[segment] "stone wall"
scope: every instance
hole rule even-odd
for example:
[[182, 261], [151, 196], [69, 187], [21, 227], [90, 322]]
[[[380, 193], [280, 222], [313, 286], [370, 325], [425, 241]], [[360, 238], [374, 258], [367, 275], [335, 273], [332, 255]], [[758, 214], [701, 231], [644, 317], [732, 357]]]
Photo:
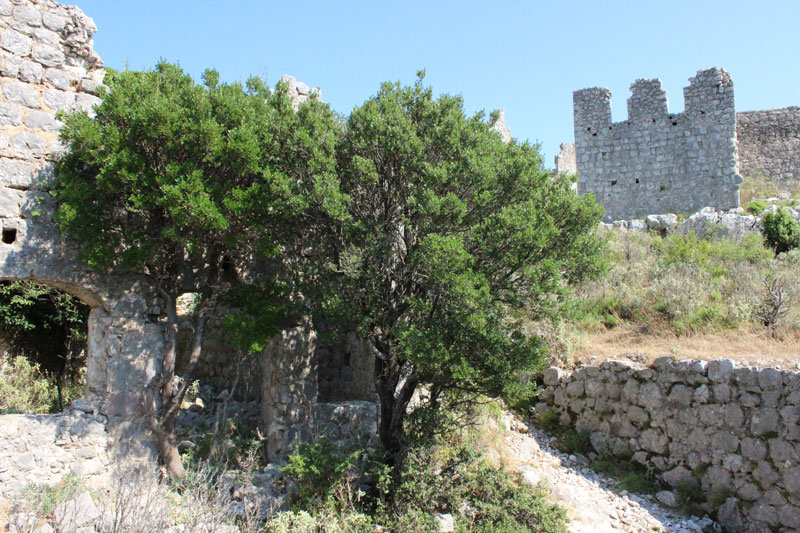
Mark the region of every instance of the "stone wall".
[[[719, 515], [736, 531], [762, 531], [777, 527], [800, 528], [800, 373], [769, 368], [737, 366], [730, 360], [702, 361], [661, 358], [648, 367], [620, 361], [607, 361], [598, 366], [580, 368], [570, 373], [552, 367], [544, 373], [544, 388], [537, 411], [553, 408], [560, 414], [560, 421], [590, 435], [591, 444], [598, 453], [630, 453], [634, 461], [651, 466], [667, 484], [676, 486], [684, 480], [699, 484], [706, 495], [713, 492], [729, 496]], [[735, 528], [737, 519], [745, 523], [744, 529]]]
[[85, 480], [92, 486], [99, 485], [110, 470], [111, 457], [108, 452], [110, 436], [106, 431], [106, 417], [95, 413], [87, 403], [75, 402], [80, 409], [67, 409], [59, 415], [5, 415], [0, 418], [0, 504], [4, 499], [10, 501], [19, 496], [27, 484], [57, 484], [65, 474], [71, 472]]
[[631, 86], [632, 94], [628, 101], [628, 120], [616, 123], [611, 122], [611, 91], [599, 87], [575, 91], [573, 95], [575, 142], [579, 194], [594, 193], [611, 219], [635, 218], [650, 214], [694, 212], [708, 205], [722, 210], [738, 207], [741, 177], [737, 172], [736, 149], [736, 120], [733, 85], [730, 75], [723, 70], [715, 68], [698, 72], [684, 90], [685, 112], [676, 114], [669, 114], [667, 96], [658, 79], [638, 80]]
[[740, 174], [746, 177], [753, 176], [766, 176], [781, 184], [800, 181], [800, 107], [788, 107], [788, 108], [737, 113], [737, 134]]
[[[163, 327], [158, 322], [160, 301], [145, 279], [134, 276], [101, 274], [74, 260], [74, 250], [64, 242], [53, 220], [53, 207], [45, 188], [53, 179], [53, 162], [62, 150], [57, 135], [62, 122], [55, 116], [58, 111], [90, 110], [99, 100], [95, 95], [104, 75], [101, 59], [92, 50], [92, 36], [96, 29], [94, 23], [79, 8], [63, 6], [51, 0], [0, 0], [0, 206], [0, 225], [3, 231], [0, 246], [0, 279], [27, 279], [51, 285], [77, 296], [92, 307], [88, 325], [87, 370], [87, 395], [99, 413], [106, 418], [115, 453], [130, 459], [152, 457], [151, 442], [144, 427], [149, 402], [147, 385], [159, 370], [159, 359], [164, 347]], [[38, 419], [47, 427], [52, 424], [45, 418]]]
[[554, 157], [555, 171], [557, 174], [562, 173], [577, 174], [577, 169], [575, 143], [562, 143], [560, 146], [560, 152]]

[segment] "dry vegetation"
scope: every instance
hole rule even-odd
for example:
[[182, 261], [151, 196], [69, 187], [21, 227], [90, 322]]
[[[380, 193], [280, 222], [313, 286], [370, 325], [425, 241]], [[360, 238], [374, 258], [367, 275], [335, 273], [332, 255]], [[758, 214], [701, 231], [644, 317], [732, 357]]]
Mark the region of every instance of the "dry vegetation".
[[552, 344], [552, 357], [567, 365], [593, 357], [606, 358], [629, 354], [641, 354], [646, 360], [667, 355], [705, 359], [731, 357], [759, 364], [776, 364], [793, 367], [800, 347], [800, 249], [776, 256], [756, 233], [739, 240], [722, 239], [700, 240], [693, 233], [685, 236], [673, 234], [663, 238], [653, 233], [608, 231], [606, 235], [609, 246], [609, 272], [602, 278], [582, 286], [563, 304], [564, 318], [558, 321], [540, 321], [532, 326]]

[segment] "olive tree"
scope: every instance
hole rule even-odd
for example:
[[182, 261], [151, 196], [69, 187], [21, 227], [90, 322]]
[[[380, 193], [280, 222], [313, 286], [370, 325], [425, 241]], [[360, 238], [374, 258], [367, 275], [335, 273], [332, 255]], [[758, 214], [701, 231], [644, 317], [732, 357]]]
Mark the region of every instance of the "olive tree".
[[409, 403], [416, 392], [424, 389], [428, 404], [435, 406], [447, 398], [471, 399], [479, 394], [500, 395], [519, 380], [520, 373], [542, 364], [545, 352], [540, 339], [525, 333], [525, 318], [552, 312], [559, 297], [574, 282], [599, 270], [598, 251], [603, 245], [593, 234], [602, 212], [590, 196], [579, 197], [570, 191], [570, 180], [546, 172], [536, 145], [503, 142], [482, 114], [466, 116], [461, 97], [442, 95], [436, 99], [421, 75], [413, 87], [384, 83], [378, 93], [350, 114], [337, 147], [337, 169], [341, 192], [347, 196], [347, 215], [326, 225], [328, 233], [327, 273], [321, 286], [328, 290], [316, 296], [321, 320], [355, 329], [374, 346], [376, 387], [380, 400], [379, 438], [391, 457], [401, 449]]
[[[215, 71], [206, 71], [199, 85], [178, 66], [161, 62], [151, 72], [110, 72], [105, 79], [108, 87], [92, 117], [82, 112], [67, 116], [60, 135], [68, 150], [56, 165], [57, 219], [63, 232], [79, 245], [81, 257], [94, 267], [142, 273], [152, 280], [165, 304], [164, 324], [169, 338], [161, 372], [153, 384], [152, 420], [161, 459], [172, 476], [184, 475], [175, 440], [176, 418], [193, 369], [202, 354], [203, 334], [209, 312], [223, 291], [242, 283], [241, 270], [251, 268], [259, 258], [270, 258], [276, 264], [285, 264], [282, 257], [307, 245], [308, 213], [336, 211], [337, 193], [333, 154], [339, 126], [333, 113], [317, 99], [308, 100], [295, 111], [283, 85], [272, 93], [258, 77], [244, 83], [223, 84]], [[175, 379], [178, 324], [175, 300], [186, 291], [199, 294], [189, 360], [181, 379]], [[252, 307], [267, 312], [258, 324], [262, 337], [279, 330], [289, 302], [268, 278], [258, 286], [274, 300]], [[291, 274], [282, 276], [283, 293], [291, 292]]]

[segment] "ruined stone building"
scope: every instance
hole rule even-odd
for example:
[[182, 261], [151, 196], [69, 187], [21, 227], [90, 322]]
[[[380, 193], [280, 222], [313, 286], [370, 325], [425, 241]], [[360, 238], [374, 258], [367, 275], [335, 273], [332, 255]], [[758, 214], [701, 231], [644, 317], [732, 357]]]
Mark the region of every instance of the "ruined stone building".
[[722, 69], [699, 70], [684, 90], [684, 113], [669, 113], [667, 95], [658, 79], [640, 79], [631, 85], [627, 121], [611, 122], [611, 94], [608, 89], [597, 87], [575, 91], [573, 95], [575, 145], [562, 145], [562, 151], [556, 158], [556, 170], [578, 172], [578, 193], [592, 192], [603, 205], [609, 218], [618, 219], [641, 217], [651, 214], [693, 212], [707, 206], [723, 210], [739, 207], [739, 185], [743, 176], [763, 175], [781, 183], [800, 179], [800, 109], [796, 108], [736, 113], [733, 82], [730, 75]]
[[[87, 402], [81, 402], [93, 428], [103, 435], [83, 448], [68, 438], [58, 437], [76, 424], [30, 416], [30, 427], [5, 425], [0, 431], [0, 450], [0, 495], [16, 486], [5, 483], [35, 473], [40, 481], [63, 472], [72, 451], [101, 447], [98, 457], [148, 460], [153, 457], [152, 439], [146, 421], [148, 385], [160, 370], [165, 344], [160, 299], [146, 278], [137, 275], [99, 273], [78, 261], [71, 246], [63, 240], [53, 219], [54, 207], [46, 188], [54, 179], [53, 164], [63, 150], [58, 138], [60, 111], [87, 110], [101, 101], [96, 95], [104, 76], [103, 63], [93, 49], [94, 22], [78, 8], [63, 6], [52, 0], [0, 0], [0, 245], [0, 280], [32, 280], [66, 291], [92, 306], [88, 322], [87, 373]], [[284, 457], [293, 441], [316, 434], [355, 434], [376, 431], [377, 407], [373, 404], [371, 354], [354, 338], [337, 347], [319, 346], [313, 333], [297, 327], [274, 341], [260, 359], [264, 362], [251, 377], [258, 382], [263, 407], [262, 421], [268, 452], [274, 458]], [[316, 90], [285, 76], [291, 95], [298, 103]], [[26, 438], [45, 432], [54, 447], [30, 453]], [[215, 363], [204, 370], [215, 372]]]

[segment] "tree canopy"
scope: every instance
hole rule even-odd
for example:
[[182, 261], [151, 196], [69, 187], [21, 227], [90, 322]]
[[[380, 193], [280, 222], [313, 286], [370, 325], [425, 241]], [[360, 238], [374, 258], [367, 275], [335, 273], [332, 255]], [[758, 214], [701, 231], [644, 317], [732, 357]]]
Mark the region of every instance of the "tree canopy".
[[[60, 135], [68, 150], [57, 164], [57, 219], [63, 232], [80, 246], [81, 257], [98, 268], [139, 272], [153, 279], [165, 303], [169, 345], [159, 382], [161, 406], [155, 407], [162, 459], [176, 476], [182, 474], [173, 440], [177, 411], [189, 381], [188, 377], [200, 356], [207, 312], [223, 289], [236, 285], [259, 258], [269, 258], [279, 265], [288, 252], [306, 245], [303, 230], [310, 212], [336, 212], [337, 202], [334, 150], [338, 130], [337, 119], [327, 106], [314, 97], [295, 110], [284, 85], [272, 91], [257, 77], [244, 83], [223, 84], [215, 71], [206, 71], [200, 86], [178, 66], [160, 62], [152, 72], [110, 72], [106, 78], [107, 89], [92, 116], [78, 112], [67, 116]], [[176, 390], [174, 380], [177, 333], [176, 298], [184, 292], [200, 293], [189, 363]], [[259, 323], [263, 335], [279, 331], [289, 298], [280, 298], [258, 308], [270, 315]], [[275, 277], [262, 284], [269, 298], [277, 295]]]
[[322, 319], [354, 327], [376, 347], [376, 383], [381, 402], [380, 438], [389, 453], [399, 450], [408, 403], [422, 385], [432, 403], [477, 394], [499, 395], [519, 379], [520, 372], [533, 369], [544, 360], [540, 340], [525, 333], [524, 318], [553, 311], [558, 296], [572, 283], [599, 270], [598, 250], [603, 246], [593, 233], [602, 211], [590, 196], [576, 197], [567, 178], [550, 175], [543, 167], [537, 145], [502, 142], [481, 114], [466, 116], [461, 97], [445, 95], [435, 98], [432, 89], [423, 85], [422, 73], [413, 87], [385, 83], [377, 94], [351, 113], [337, 147], [337, 169], [341, 191], [347, 196], [347, 216], [341, 224], [329, 224], [331, 251], [327, 294], [320, 297]]

